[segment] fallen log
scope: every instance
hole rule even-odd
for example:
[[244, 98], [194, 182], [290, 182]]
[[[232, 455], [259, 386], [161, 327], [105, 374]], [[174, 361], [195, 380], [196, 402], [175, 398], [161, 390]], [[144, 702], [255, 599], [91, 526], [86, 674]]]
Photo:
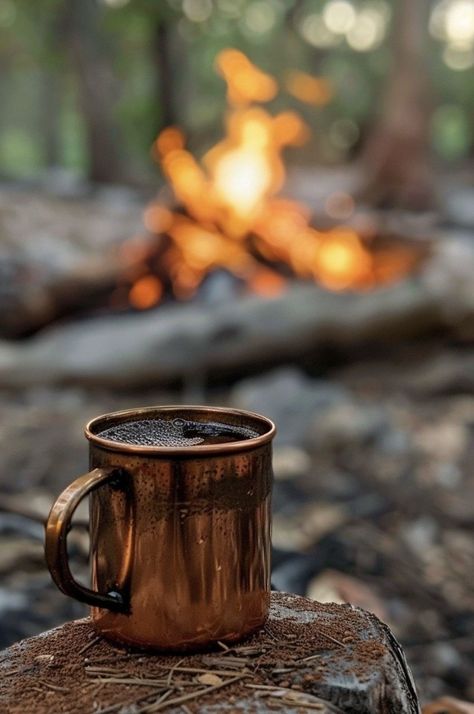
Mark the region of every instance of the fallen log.
[[54, 711], [66, 711], [70, 714], [97, 711], [104, 712], [178, 712], [183, 710], [197, 712], [271, 712], [278, 710], [293, 713], [316, 710], [323, 714], [357, 713], [362, 714], [418, 714], [420, 710], [414, 684], [402, 650], [389, 629], [372, 614], [349, 605], [321, 604], [306, 598], [273, 592], [269, 619], [264, 628], [247, 640], [234, 647], [226, 647], [200, 654], [178, 655], [144, 654], [114, 647], [97, 635], [87, 619], [69, 623], [36, 637], [21, 642], [0, 653], [0, 705], [3, 711], [33, 711], [38, 714]]
[[141, 230], [142, 198], [125, 189], [115, 188], [98, 199], [82, 197], [59, 198], [47, 193], [40, 193], [33, 190], [8, 190], [3, 186], [0, 192], [0, 336], [10, 339], [31, 334], [53, 321], [68, 315], [106, 305], [108, 299], [126, 271], [135, 268], [132, 258], [126, 262], [120, 252], [120, 246]]
[[37, 276], [26, 274], [15, 290], [0, 298], [0, 335], [7, 338], [19, 338], [33, 333], [56, 320], [92, 309], [101, 301], [104, 305], [124, 273], [124, 266], [113, 252], [107, 259], [83, 261], [77, 266], [64, 274], [50, 276], [40, 281]]
[[239, 373], [255, 365], [269, 366], [306, 355], [326, 346], [336, 346], [343, 350], [368, 343], [388, 344], [434, 331], [454, 332], [464, 327], [474, 316], [474, 287], [471, 280], [474, 250], [453, 252], [451, 243], [449, 256], [441, 250], [422, 273], [390, 287], [363, 293], [336, 293], [308, 284], [295, 283], [284, 293], [272, 299], [252, 296], [209, 303], [197, 300], [190, 303], [165, 305], [144, 313], [102, 317], [53, 327], [21, 342], [0, 341], [0, 386], [68, 383], [133, 386], [210, 375]]

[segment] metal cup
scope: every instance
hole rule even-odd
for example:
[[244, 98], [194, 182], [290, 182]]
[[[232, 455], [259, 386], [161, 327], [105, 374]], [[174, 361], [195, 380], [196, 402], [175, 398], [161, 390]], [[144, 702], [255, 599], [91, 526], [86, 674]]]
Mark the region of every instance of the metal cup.
[[[167, 650], [186, 650], [202, 648], [218, 641], [229, 642], [238, 640], [260, 627], [266, 619], [270, 595], [271, 488], [272, 482], [271, 444], [276, 428], [268, 418], [245, 411], [212, 407], [168, 406], [144, 408], [113, 413], [95, 418], [86, 425], [85, 434], [90, 443], [90, 472], [80, 477], [64, 490], [52, 507], [46, 526], [46, 560], [53, 579], [64, 593], [90, 605], [93, 624], [100, 633], [112, 640], [140, 647]], [[180, 447], [139, 446], [111, 441], [101, 436], [101, 432], [120, 423], [152, 418], [223, 422], [230, 425], [249, 427], [259, 433], [256, 438], [225, 443]], [[73, 513], [81, 500], [90, 493], [90, 554], [92, 566], [92, 590], [74, 580], [69, 567], [66, 540]]]

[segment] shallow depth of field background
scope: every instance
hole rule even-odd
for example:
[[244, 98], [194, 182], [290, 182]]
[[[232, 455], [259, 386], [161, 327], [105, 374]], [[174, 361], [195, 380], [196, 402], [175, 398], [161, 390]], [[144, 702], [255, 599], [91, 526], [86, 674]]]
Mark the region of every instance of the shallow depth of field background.
[[[447, 694], [474, 701], [472, 665], [474, 614], [473, 474], [474, 434], [474, 173], [474, 7], [471, 0], [41, 0], [0, 0], [0, 631], [0, 648], [84, 613], [84, 607], [62, 596], [50, 582], [42, 554], [42, 522], [55, 495], [88, 466], [82, 424], [99, 413], [141, 405], [196, 402], [237, 406], [265, 413], [276, 420], [280, 431], [275, 447], [274, 586], [322, 600], [350, 601], [375, 612], [390, 625], [405, 648], [424, 703]], [[217, 158], [235, 145], [225, 143], [225, 117], [241, 117], [254, 110], [266, 131], [277, 114], [289, 112], [264, 166], [262, 194], [246, 195], [257, 171], [231, 162], [219, 194]], [[80, 526], [69, 538], [77, 575], [87, 579], [88, 533]], [[185, 144], [183, 179], [167, 166], [160, 135]], [[240, 95], [234, 69], [224, 82], [222, 51], [238, 50], [237, 68], [247, 68]], [[314, 326], [296, 330], [289, 304], [314, 315]], [[275, 91], [249, 93], [250, 83], [262, 77]], [[212, 190], [190, 189], [212, 173]], [[262, 150], [260, 140], [251, 139], [250, 160]], [[237, 320], [250, 327], [231, 341]], [[274, 233], [268, 233], [272, 216], [282, 217]], [[232, 207], [231, 188], [240, 196], [239, 210]], [[205, 337], [219, 324], [215, 343]], [[169, 187], [172, 173], [181, 191]]]

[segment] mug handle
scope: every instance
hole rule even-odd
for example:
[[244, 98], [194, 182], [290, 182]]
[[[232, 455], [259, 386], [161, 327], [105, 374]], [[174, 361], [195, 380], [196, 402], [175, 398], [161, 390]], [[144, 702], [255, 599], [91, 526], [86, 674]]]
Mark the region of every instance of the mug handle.
[[92, 491], [108, 482], [116, 481], [123, 471], [117, 468], [97, 468], [79, 477], [64, 490], [54, 503], [52, 507], [46, 523], [45, 538], [45, 552], [46, 562], [54, 582], [63, 593], [89, 605], [125, 613], [129, 611], [129, 604], [121, 593], [113, 591], [106, 594], [101, 594], [83, 586], [74, 579], [69, 566], [67, 547], [67, 535], [71, 527], [71, 519], [80, 501]]

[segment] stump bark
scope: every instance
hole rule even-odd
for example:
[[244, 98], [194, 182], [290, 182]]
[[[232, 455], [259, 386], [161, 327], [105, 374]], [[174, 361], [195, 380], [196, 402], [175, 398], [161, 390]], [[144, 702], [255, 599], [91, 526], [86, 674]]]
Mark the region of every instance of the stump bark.
[[161, 711], [176, 712], [264, 712], [284, 711], [292, 714], [317, 711], [323, 714], [418, 714], [420, 710], [414, 684], [402, 650], [387, 626], [370, 613], [347, 605], [321, 604], [306, 598], [282, 593], [273, 593], [269, 618], [264, 628], [237, 646], [229, 648], [223, 645], [212, 651], [184, 656], [143, 653], [113, 646], [97, 635], [87, 619], [71, 622], [38, 636], [20, 642], [0, 653], [0, 710], [9, 714], [59, 712], [71, 714], [113, 713], [132, 714]]

